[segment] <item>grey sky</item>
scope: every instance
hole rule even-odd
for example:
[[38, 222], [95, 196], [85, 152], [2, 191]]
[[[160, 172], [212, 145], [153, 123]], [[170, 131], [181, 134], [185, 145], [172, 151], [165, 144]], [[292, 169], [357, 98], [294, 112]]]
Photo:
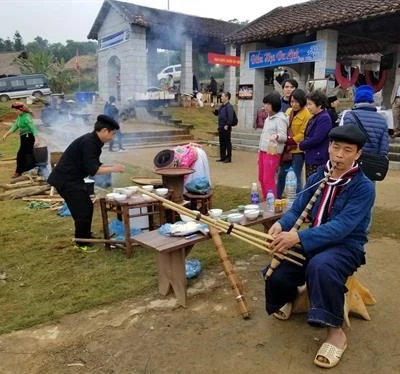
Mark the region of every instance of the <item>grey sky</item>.
[[[16, 29], [20, 32], [25, 43], [32, 41], [38, 35], [46, 39], [51, 43], [59, 42], [64, 43], [69, 39], [76, 41], [86, 41], [88, 34], [103, 3], [103, 0], [0, 0], [0, 11], [1, 19], [0, 38], [6, 39], [8, 36], [12, 39]], [[167, 9], [169, 3], [169, 9], [176, 12], [224, 20], [238, 19], [240, 21], [253, 20], [267, 13], [276, 7], [272, 2], [263, 2], [259, 0], [234, 1], [202, 0], [123, 0], [128, 2], [159, 9]], [[305, 0], [280, 0], [278, 5], [283, 6], [303, 2]]]

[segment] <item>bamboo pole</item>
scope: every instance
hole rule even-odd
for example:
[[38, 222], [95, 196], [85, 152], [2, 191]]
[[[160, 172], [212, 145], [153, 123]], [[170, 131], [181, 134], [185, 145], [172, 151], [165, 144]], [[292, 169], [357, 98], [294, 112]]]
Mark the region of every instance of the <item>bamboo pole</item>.
[[72, 238], [72, 241], [79, 242], [101, 243], [122, 244], [125, 244], [125, 241], [121, 240], [111, 239], [93, 238]]
[[240, 313], [244, 319], [250, 318], [250, 314], [248, 308], [247, 303], [243, 294], [242, 285], [238, 281], [235, 274], [233, 267], [229, 259], [225, 248], [222, 242], [221, 238], [217, 229], [212, 226], [209, 227], [211, 237], [214, 242], [217, 252], [220, 258], [226, 275], [231, 284], [234, 295], [237, 302], [237, 306]]

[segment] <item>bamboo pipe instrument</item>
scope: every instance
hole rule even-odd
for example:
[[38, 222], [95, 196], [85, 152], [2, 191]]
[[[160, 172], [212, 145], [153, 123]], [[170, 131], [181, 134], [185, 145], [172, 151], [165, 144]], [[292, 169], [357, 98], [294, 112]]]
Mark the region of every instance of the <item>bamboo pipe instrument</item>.
[[[206, 216], [201, 215], [199, 221], [203, 222], [207, 224], [211, 227], [214, 227], [219, 230], [225, 232], [229, 231], [230, 228], [233, 227], [232, 232], [231, 230], [230, 235], [269, 253], [273, 252], [269, 248], [269, 243], [264, 240], [260, 238], [254, 237], [253, 231], [268, 237], [268, 235], [245, 227], [240, 225], [232, 224], [227, 223], [222, 221], [213, 219]], [[284, 259], [297, 265], [302, 266], [302, 263], [281, 254], [277, 254], [277, 257]], [[181, 211], [178, 209], [175, 210], [179, 213], [184, 213], [192, 218], [197, 219], [197, 214], [190, 210], [186, 211]], [[290, 250], [290, 254], [300, 259], [304, 260], [304, 258], [301, 254], [291, 251]], [[162, 203], [167, 208], [172, 209], [176, 208], [174, 206], [167, 203]], [[246, 231], [241, 231], [240, 228], [250, 230], [248, 234]]]
[[[299, 217], [296, 221], [294, 226], [289, 230], [293, 232], [297, 232], [308, 216], [315, 202], [322, 192], [334, 169], [333, 165], [324, 178], [321, 182], [308, 203]], [[265, 279], [271, 276], [276, 268], [280, 265], [280, 259], [275, 252], [268, 269], [265, 275]]]
[[[159, 196], [151, 192], [145, 190], [139, 187], [138, 191], [154, 199], [161, 201], [164, 206], [175, 211], [186, 215], [199, 221], [207, 224], [247, 242], [248, 243], [259, 247], [268, 252], [272, 252], [268, 247], [267, 241], [271, 241], [273, 240], [272, 236], [238, 224], [232, 224], [222, 221], [213, 219], [207, 216], [197, 214], [191, 210], [181, 205]], [[302, 255], [294, 251], [288, 251], [288, 254], [303, 260], [306, 259]], [[291, 259], [285, 255], [278, 255], [286, 260], [296, 263], [298, 265], [302, 265], [299, 262]], [[253, 241], [255, 236], [259, 236], [263, 240], [257, 243], [258, 245]]]
[[228, 257], [227, 253], [220, 236], [218, 230], [212, 226], [209, 227], [211, 237], [214, 242], [217, 252], [221, 260], [222, 266], [223, 264], [224, 271], [232, 286], [232, 289], [236, 299], [239, 312], [245, 320], [251, 317], [250, 315], [246, 301], [243, 294], [242, 286], [237, 279], [232, 265]]

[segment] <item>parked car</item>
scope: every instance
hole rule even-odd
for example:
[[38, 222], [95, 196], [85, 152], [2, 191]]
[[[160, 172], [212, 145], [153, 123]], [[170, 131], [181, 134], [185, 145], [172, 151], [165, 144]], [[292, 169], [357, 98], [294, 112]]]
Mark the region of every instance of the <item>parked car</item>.
[[160, 84], [160, 85], [164, 85], [167, 82], [169, 73], [170, 74], [172, 74], [174, 81], [175, 82], [179, 82], [181, 77], [181, 64], [176, 64], [178, 65], [171, 65], [164, 68], [161, 72], [157, 74], [157, 78]]
[[23, 75], [9, 76], [4, 78], [0, 78], [0, 102], [6, 102], [11, 99], [18, 98], [23, 98], [27, 97], [32, 96], [39, 98], [45, 95], [50, 95], [51, 93], [46, 76], [42, 74], [33, 74], [29, 75]]

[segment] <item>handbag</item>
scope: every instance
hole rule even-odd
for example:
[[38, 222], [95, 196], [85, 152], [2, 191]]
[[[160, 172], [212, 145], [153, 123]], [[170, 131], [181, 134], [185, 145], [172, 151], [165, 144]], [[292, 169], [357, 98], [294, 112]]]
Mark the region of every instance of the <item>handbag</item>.
[[[381, 181], [385, 178], [388, 171], [389, 165], [389, 159], [386, 155], [376, 154], [368, 152], [363, 152], [358, 160], [358, 163], [361, 169], [368, 178], [373, 181]], [[358, 116], [353, 110], [349, 113], [351, 113], [355, 119], [357, 124], [367, 137], [368, 141], [370, 141], [367, 133], [363, 126], [361, 121]]]
[[281, 155], [281, 161], [284, 162], [288, 162], [292, 160], [292, 155], [291, 151], [297, 148], [297, 144], [296, 142], [293, 138], [293, 133], [291, 127], [291, 125], [289, 125], [287, 131], [287, 138], [283, 151]]

